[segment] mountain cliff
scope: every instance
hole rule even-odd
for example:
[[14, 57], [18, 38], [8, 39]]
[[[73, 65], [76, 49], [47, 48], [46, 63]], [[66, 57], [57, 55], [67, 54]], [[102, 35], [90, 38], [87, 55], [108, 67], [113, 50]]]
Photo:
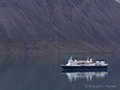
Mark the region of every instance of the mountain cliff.
[[83, 53], [92, 52], [119, 52], [120, 50], [120, 11], [119, 13], [120, 8], [120, 4], [118, 0], [0, 0], [0, 53], [49, 53], [54, 52], [79, 52]]

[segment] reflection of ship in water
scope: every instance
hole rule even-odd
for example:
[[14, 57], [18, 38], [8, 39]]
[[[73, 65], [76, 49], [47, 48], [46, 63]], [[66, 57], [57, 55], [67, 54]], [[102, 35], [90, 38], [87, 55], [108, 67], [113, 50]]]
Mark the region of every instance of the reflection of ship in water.
[[87, 72], [89, 71], [85, 72], [87, 71], [77, 72], [68, 72], [62, 71], [62, 73], [65, 73], [67, 75], [70, 82], [75, 81], [78, 79], [86, 78], [88, 82], [89, 81], [93, 81], [92, 80], [94, 77], [99, 78], [104, 78], [106, 74], [107, 76], [108, 74], [108, 72], [106, 71], [93, 71]]

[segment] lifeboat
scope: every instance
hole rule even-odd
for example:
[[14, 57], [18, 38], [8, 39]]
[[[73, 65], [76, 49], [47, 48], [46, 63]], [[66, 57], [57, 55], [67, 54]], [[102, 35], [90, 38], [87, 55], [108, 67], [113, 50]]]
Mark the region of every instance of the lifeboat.
[[85, 62], [82, 62], [82, 64], [85, 64]]
[[77, 63], [79, 65], [82, 63]]

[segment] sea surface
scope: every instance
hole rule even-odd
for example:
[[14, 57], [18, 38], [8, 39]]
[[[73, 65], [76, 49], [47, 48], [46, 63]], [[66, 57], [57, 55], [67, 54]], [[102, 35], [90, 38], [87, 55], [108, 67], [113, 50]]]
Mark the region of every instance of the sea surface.
[[[77, 54], [72, 53], [74, 54], [44, 54], [34, 55], [30, 54], [26, 55], [25, 54], [21, 55], [15, 54], [1, 54], [0, 57], [0, 90], [120, 90], [120, 54], [83, 54], [75, 53]], [[93, 58], [93, 60], [104, 60], [109, 64], [109, 68], [108, 71], [89, 71], [69, 72], [62, 72], [62, 67], [61, 69], [60, 64], [66, 64], [70, 56], [73, 56], [74, 59], [85, 59], [88, 57]]]

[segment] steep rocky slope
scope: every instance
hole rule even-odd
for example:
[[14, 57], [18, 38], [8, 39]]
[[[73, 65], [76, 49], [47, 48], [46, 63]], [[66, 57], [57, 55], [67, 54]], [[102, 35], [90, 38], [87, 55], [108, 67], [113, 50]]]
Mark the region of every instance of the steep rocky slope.
[[120, 14], [119, 9], [120, 11], [120, 3], [116, 2], [116, 0], [0, 0], [0, 53], [33, 53], [54, 52], [82, 52], [80, 53], [89, 52], [119, 52], [120, 50]]

